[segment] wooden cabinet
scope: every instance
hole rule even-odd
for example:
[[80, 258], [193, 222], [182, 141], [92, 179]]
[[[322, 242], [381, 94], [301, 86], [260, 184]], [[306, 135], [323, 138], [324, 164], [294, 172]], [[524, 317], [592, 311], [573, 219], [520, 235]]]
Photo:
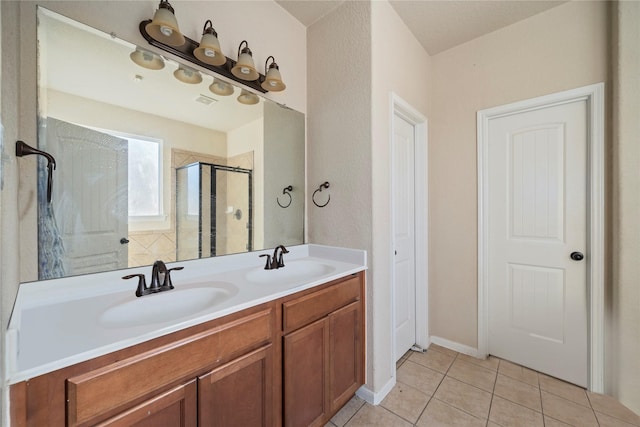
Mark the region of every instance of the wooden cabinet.
[[197, 427], [197, 388], [196, 381], [193, 380], [185, 384], [172, 389], [141, 403], [133, 408], [128, 410], [97, 425], [101, 427]]
[[272, 371], [272, 361], [273, 345], [268, 345], [218, 368], [198, 378], [199, 426], [221, 427], [272, 426], [273, 414]]
[[[276, 319], [276, 302], [273, 301], [114, 352], [13, 385], [10, 390], [12, 426], [130, 426], [197, 426], [199, 413], [206, 414], [209, 408], [230, 408], [230, 398], [237, 405], [242, 404], [241, 393], [251, 391], [252, 414], [257, 414], [255, 399], [260, 401], [260, 417], [265, 420], [263, 425], [270, 425], [275, 403], [268, 392], [274, 383], [274, 375], [280, 375], [273, 362], [273, 343], [278, 331]], [[200, 425], [223, 425], [208, 422]], [[260, 390], [259, 399], [253, 390]], [[230, 426], [243, 424], [225, 423]]]
[[10, 389], [12, 426], [175, 426], [252, 427], [324, 425], [351, 397], [364, 380], [364, 274], [361, 273], [176, 332], [12, 385]]
[[288, 427], [322, 426], [349, 400], [364, 381], [364, 340], [362, 300], [363, 294], [363, 282], [361, 276], [354, 276], [319, 291], [283, 303], [284, 332], [290, 331], [283, 336], [283, 355], [284, 425]]
[[362, 312], [360, 302], [355, 302], [331, 314], [328, 319], [329, 327], [329, 356], [328, 360], [329, 382], [329, 405], [331, 413], [334, 414], [346, 404], [364, 382], [364, 355], [363, 338], [361, 334]]
[[284, 418], [286, 426], [312, 426], [323, 425], [329, 411], [327, 399], [328, 372], [326, 368], [328, 364], [329, 352], [328, 338], [329, 330], [326, 319], [322, 319], [289, 334], [284, 337], [284, 353], [283, 357], [284, 365], [283, 379], [284, 393]]

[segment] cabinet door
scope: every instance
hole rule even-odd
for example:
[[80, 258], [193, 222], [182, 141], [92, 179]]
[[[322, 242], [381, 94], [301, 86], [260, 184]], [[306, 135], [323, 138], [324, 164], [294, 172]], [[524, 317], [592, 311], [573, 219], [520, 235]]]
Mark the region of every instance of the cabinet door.
[[336, 411], [349, 401], [358, 388], [363, 384], [363, 350], [361, 332], [361, 309], [360, 302], [355, 302], [329, 315], [329, 377], [329, 398], [332, 412]]
[[97, 425], [99, 426], [120, 427], [127, 427], [131, 426], [140, 427], [197, 427], [197, 387], [195, 379], [188, 383], [175, 388], [150, 399], [138, 405], [133, 408], [107, 420]]
[[326, 366], [329, 353], [328, 341], [329, 335], [328, 319], [325, 318], [284, 336], [284, 423], [286, 427], [302, 427], [323, 425], [323, 420], [328, 413], [327, 386], [328, 378]]
[[198, 378], [198, 385], [199, 393], [198, 397], [199, 425], [210, 427], [246, 427], [271, 426], [273, 413], [272, 384], [273, 378], [272, 345], [270, 344], [232, 361]]

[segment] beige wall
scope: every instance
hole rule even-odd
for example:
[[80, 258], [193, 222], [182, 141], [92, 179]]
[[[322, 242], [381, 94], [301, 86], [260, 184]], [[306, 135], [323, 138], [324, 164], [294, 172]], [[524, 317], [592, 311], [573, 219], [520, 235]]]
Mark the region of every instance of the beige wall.
[[[374, 329], [372, 354], [374, 367], [375, 391], [390, 380], [395, 373], [394, 346], [392, 338], [392, 288], [391, 265], [393, 258], [391, 192], [391, 131], [390, 124], [392, 115], [391, 98], [392, 93], [404, 100], [425, 117], [429, 115], [431, 68], [431, 59], [388, 2], [373, 1], [372, 6], [372, 114], [371, 168], [372, 216], [373, 231], [370, 258], [371, 273], [375, 286], [370, 304], [368, 320]], [[417, 263], [424, 264], [425, 260], [417, 259]], [[427, 286], [424, 282], [416, 286]]]
[[[307, 35], [307, 51], [315, 53], [308, 56], [307, 175], [307, 194], [309, 242], [367, 250], [370, 255], [372, 249], [371, 132], [371, 4], [367, 2], [345, 2], [333, 12], [310, 26]], [[375, 327], [372, 311], [375, 298], [372, 291], [375, 286], [371, 269], [367, 274], [367, 383], [370, 388], [380, 387], [374, 378], [373, 365], [377, 366], [373, 350]], [[324, 208], [318, 208], [311, 201], [311, 194], [325, 181], [330, 182], [330, 188], [322, 192], [331, 196], [331, 202]], [[383, 367], [386, 371], [381, 379], [388, 377], [388, 367]], [[369, 269], [373, 265], [369, 259]]]
[[636, 412], [640, 414], [640, 262], [640, 141], [640, 32], [640, 2], [617, 2], [613, 10], [614, 57], [613, 66], [613, 201], [612, 287], [608, 293], [611, 299], [611, 315], [610, 335], [605, 356], [608, 363], [605, 375], [607, 391]]
[[430, 270], [430, 334], [474, 348], [477, 344], [477, 203], [476, 114], [478, 110], [607, 80], [608, 15], [606, 2], [570, 2], [432, 57], [433, 73], [429, 140]]
[[324, 57], [311, 55], [308, 59], [309, 81], [308, 152], [308, 196], [324, 181], [329, 181], [331, 198], [329, 205], [321, 209], [309, 203], [309, 234], [311, 242], [331, 245], [367, 249], [369, 256], [367, 278], [367, 388], [376, 394], [390, 384], [395, 374], [392, 339], [390, 263], [392, 258], [390, 192], [390, 148], [389, 144], [392, 91], [426, 116], [428, 112], [430, 66], [429, 57], [387, 2], [349, 2], [311, 26], [308, 33], [308, 52], [331, 51], [332, 61], [326, 61]]

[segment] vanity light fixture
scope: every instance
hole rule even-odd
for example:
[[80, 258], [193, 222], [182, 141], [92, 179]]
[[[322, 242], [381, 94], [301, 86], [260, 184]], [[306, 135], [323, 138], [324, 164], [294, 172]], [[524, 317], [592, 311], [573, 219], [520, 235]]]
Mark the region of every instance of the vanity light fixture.
[[185, 83], [192, 84], [196, 84], [201, 83], [203, 79], [199, 71], [195, 70], [181, 64], [178, 69], [174, 73], [175, 78]]
[[[287, 86], [283, 83], [279, 68], [273, 56], [269, 56], [265, 62], [265, 78], [261, 85], [263, 89], [268, 91], [275, 92], [283, 91]], [[271, 58], [272, 61], [267, 70], [267, 65]]]
[[222, 53], [216, 31], [212, 26], [211, 20], [207, 20], [204, 25], [202, 37], [199, 45], [193, 52], [194, 56], [199, 60], [204, 63], [216, 66], [224, 65], [227, 60], [226, 56]]
[[161, 0], [157, 9], [151, 22], [146, 25], [145, 30], [151, 37], [157, 41], [170, 46], [182, 46], [186, 42], [185, 38], [180, 32], [174, 10], [173, 8], [167, 0]]
[[[249, 49], [247, 41], [243, 40], [240, 44], [238, 50], [238, 58], [237, 62], [231, 71], [234, 76], [242, 80], [250, 81], [254, 81], [259, 78], [259, 74], [255, 68], [251, 50]], [[243, 44], [246, 46], [243, 48]]]
[[259, 97], [255, 94], [245, 89], [242, 89], [241, 93], [237, 98], [238, 102], [239, 102], [246, 105], [254, 105], [258, 103], [259, 101]]
[[[161, 0], [153, 20], [144, 20], [139, 23], [139, 30], [141, 34], [148, 43], [157, 48], [176, 56], [197, 66], [214, 72], [226, 79], [238, 82], [249, 88], [261, 93], [282, 91], [286, 88], [274, 59], [271, 55], [265, 63], [265, 76], [256, 70], [251, 51], [246, 40], [242, 41], [238, 48], [238, 61], [234, 60], [225, 56], [220, 49], [220, 44], [210, 19], [205, 22], [200, 43], [184, 36], [179, 32], [173, 9], [166, 0]], [[209, 87], [212, 92], [222, 96], [234, 93], [227, 89], [223, 89], [224, 83], [217, 84], [215, 83]], [[181, 40], [173, 40], [179, 35]]]
[[213, 83], [209, 86], [209, 90], [213, 93], [222, 96], [228, 96], [234, 94], [234, 88], [231, 84], [224, 81], [218, 78], [214, 78]]
[[136, 47], [135, 51], [130, 54], [131, 60], [138, 65], [144, 68], [152, 70], [158, 70], [163, 69], [165, 65], [163, 59], [159, 55], [145, 50], [139, 47]]

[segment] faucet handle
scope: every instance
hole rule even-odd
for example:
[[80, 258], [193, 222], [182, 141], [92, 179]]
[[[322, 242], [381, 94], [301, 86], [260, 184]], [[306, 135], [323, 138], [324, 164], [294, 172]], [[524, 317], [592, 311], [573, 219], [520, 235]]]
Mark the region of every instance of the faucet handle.
[[170, 273], [171, 271], [184, 269], [184, 267], [180, 266], [179, 267], [175, 267], [167, 270], [165, 274], [164, 282], [162, 286], [164, 287], [168, 287], [170, 289], [174, 289], [174, 287], [171, 280]]
[[272, 269], [271, 256], [268, 254], [261, 254], [263, 255], [259, 255], [259, 257], [267, 257], [266, 262], [264, 269], [267, 270], [268, 270]]
[[128, 280], [133, 278], [138, 277], [138, 283], [136, 293], [135, 293], [137, 297], [141, 297], [141, 296], [145, 295], [145, 291], [147, 290], [145, 275], [143, 274], [130, 274], [132, 275], [127, 275], [122, 277], [122, 279]]

